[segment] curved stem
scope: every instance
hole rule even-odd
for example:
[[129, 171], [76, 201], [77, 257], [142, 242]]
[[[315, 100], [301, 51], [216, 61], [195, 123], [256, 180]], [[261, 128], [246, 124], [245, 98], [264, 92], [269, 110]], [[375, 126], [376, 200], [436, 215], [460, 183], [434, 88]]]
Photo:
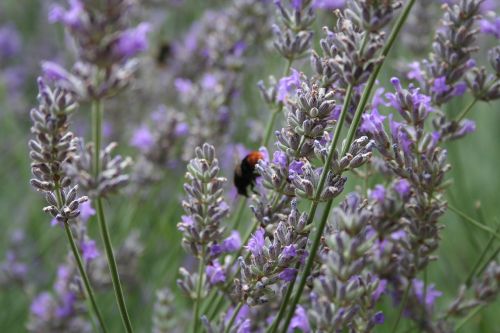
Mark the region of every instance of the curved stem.
[[[133, 331], [131, 323], [127, 310], [122, 288], [120, 281], [117, 267], [113, 252], [112, 246], [105, 218], [102, 201], [101, 197], [97, 196], [95, 199], [99, 227], [102, 239], [104, 243], [105, 250], [110, 271], [114, 290], [122, 320], [125, 328], [128, 333], [134, 332]], [[93, 170], [95, 181], [97, 183], [99, 179], [100, 169], [100, 157], [102, 130], [102, 101], [98, 99], [93, 101], [92, 106], [92, 133], [94, 145]]]
[[480, 312], [485, 306], [485, 304], [481, 304], [467, 315], [466, 317], [455, 326], [454, 331], [457, 332], [472, 318]]
[[281, 104], [279, 107], [272, 111], [271, 117], [270, 118], [267, 124], [265, 133], [262, 140], [261, 145], [262, 146], [266, 147], [269, 143], [272, 133], [272, 129], [273, 131], [275, 121], [278, 115], [281, 111], [283, 107]]
[[239, 302], [237, 306], [234, 310], [230, 319], [226, 327], [225, 328], [224, 333], [229, 333], [232, 326], [240, 310], [243, 305], [243, 302]]
[[75, 242], [74, 237], [72, 233], [68, 222], [64, 222], [64, 226], [69, 243], [78, 267], [79, 272], [82, 278], [86, 293], [90, 302], [90, 304], [99, 322], [102, 332], [106, 333], [107, 331], [106, 325], [101, 313], [99, 309], [87, 274], [84, 268], [83, 262]]
[[[73, 235], [70, 228], [68, 221], [65, 221], [64, 224], [65, 232], [77, 265], [79, 272], [84, 283], [85, 291], [90, 302], [90, 306], [98, 319], [100, 325], [103, 332], [106, 333], [107, 331], [106, 326], [101, 313], [96, 302], [93, 290], [90, 283], [90, 280], [84, 268], [84, 265], [82, 260], [77, 246]], [[54, 182], [56, 186], [55, 190], [57, 203], [60, 208], [63, 204], [63, 199], [60, 186], [59, 179]], [[92, 319], [93, 327], [95, 322]]]
[[122, 288], [120, 281], [116, 262], [114, 256], [111, 242], [108, 229], [106, 223], [103, 208], [102, 200], [99, 196], [95, 200], [99, 227], [102, 238], [105, 246], [105, 250], [110, 271], [114, 290], [118, 305], [121, 317], [125, 328], [128, 333], [132, 333], [133, 331], [130, 319], [127, 310]]
[[457, 123], [461, 121], [470, 111], [478, 100], [477, 98], [474, 98], [468, 105], [458, 116], [456, 119], [456, 121]]
[[201, 252], [201, 256], [199, 262], [198, 273], [198, 277], [196, 293], [196, 297], [194, 310], [193, 315], [193, 333], [197, 332], [200, 319], [201, 292], [203, 284], [203, 275], [205, 267], [205, 260], [204, 262], [205, 254], [205, 247], [204, 245]]
[[467, 215], [453, 206], [448, 204], [448, 208], [455, 213], [460, 216], [466, 221], [470, 223], [480, 229], [488, 233], [492, 236], [498, 239], [500, 239], [500, 234], [497, 234], [494, 230], [489, 227], [484, 225], [472, 218]]
[[[482, 262], [492, 245], [493, 245], [495, 238], [493, 235], [491, 235], [486, 245], [482, 251], [480, 255], [476, 261], [467, 278], [465, 283], [467, 287], [471, 287], [470, 286], [475, 275]], [[496, 232], [500, 232], [500, 226], [496, 228]]]
[[[287, 302], [281, 302], [280, 308], [278, 314], [274, 320], [273, 321], [271, 327], [265, 332], [268, 333], [274, 333], [277, 331], [280, 320], [281, 321], [285, 311], [288, 304]], [[291, 297], [293, 289], [293, 285], [295, 282], [297, 276], [295, 276], [288, 287], [284, 299], [288, 300]]]

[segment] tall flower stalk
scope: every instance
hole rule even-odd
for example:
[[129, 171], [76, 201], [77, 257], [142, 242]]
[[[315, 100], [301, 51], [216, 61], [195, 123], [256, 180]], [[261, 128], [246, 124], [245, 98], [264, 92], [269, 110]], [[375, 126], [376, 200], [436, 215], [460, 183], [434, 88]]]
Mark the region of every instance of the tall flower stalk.
[[[293, 298], [284, 323], [282, 332], [286, 332], [291, 321], [305, 285], [312, 268], [313, 262], [320, 243], [329, 213], [333, 203], [333, 199], [330, 199], [326, 206], [316, 232], [308, 258], [297, 289]], [[346, 96], [337, 127], [333, 137], [325, 164], [315, 196], [308, 213], [310, 219], [309, 223], [311, 223], [317, 209], [319, 196], [321, 192], [329, 170], [340, 134], [340, 130], [348, 110], [352, 92], [352, 83], [347, 88]], [[352, 142], [355, 133], [359, 124], [360, 119], [372, 90], [377, 76], [383, 63], [383, 59], [376, 67], [375, 71], [371, 75], [368, 83], [364, 90], [362, 99], [359, 105], [349, 131], [347, 139], [347, 143]], [[383, 57], [387, 56], [397, 36], [401, 30], [408, 15], [415, 1], [410, 0], [406, 5], [398, 21], [392, 31], [388, 41], [382, 53]], [[281, 308], [273, 327], [274, 332], [279, 325], [280, 321], [280, 314], [285, 311], [286, 305]], [[345, 149], [350, 145], [345, 143], [342, 156], [345, 154]], [[295, 280], [287, 287], [293, 288]], [[287, 304], [288, 299], [282, 300], [282, 304]]]
[[87, 296], [90, 301], [91, 307], [98, 320], [102, 330], [106, 333], [106, 326], [98, 306], [78, 248], [71, 230], [69, 222], [80, 215], [79, 206], [89, 199], [85, 196], [77, 197], [78, 186], [71, 187], [71, 181], [65, 170], [65, 166], [73, 157], [75, 150], [75, 141], [73, 135], [68, 129], [69, 125], [68, 121], [71, 114], [77, 106], [74, 96], [69, 92], [62, 89], [51, 90], [40, 77], [38, 81], [40, 106], [30, 112], [33, 123], [32, 131], [36, 138], [30, 141], [30, 155], [33, 160], [32, 171], [35, 178], [31, 180], [32, 186], [39, 191], [43, 192], [49, 205], [43, 209], [52, 215], [56, 222], [63, 225], [80, 274], [82, 278]]

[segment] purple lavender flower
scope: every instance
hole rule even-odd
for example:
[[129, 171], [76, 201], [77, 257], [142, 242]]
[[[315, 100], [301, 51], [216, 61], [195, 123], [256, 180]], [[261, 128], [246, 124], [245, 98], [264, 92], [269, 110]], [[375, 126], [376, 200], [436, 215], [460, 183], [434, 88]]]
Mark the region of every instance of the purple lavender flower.
[[435, 302], [438, 297], [442, 296], [442, 291], [436, 290], [434, 284], [427, 285], [427, 290], [425, 293], [425, 301], [424, 298], [424, 282], [418, 279], [414, 279], [412, 284], [413, 292], [421, 304], [425, 303], [426, 308], [431, 312]]
[[[375, 302], [380, 299], [381, 296], [385, 293], [388, 282], [388, 281], [384, 279], [380, 279], [377, 288], [373, 293], [372, 296], [373, 301]], [[386, 241], [382, 241], [379, 246], [383, 247], [383, 242], [387, 242]]]
[[420, 62], [416, 61], [412, 62], [408, 65], [408, 66], [410, 70], [409, 70], [407, 74], [407, 78], [411, 80], [415, 80], [419, 82], [423, 82], [424, 80], [424, 73], [422, 69], [421, 70]]
[[[246, 304], [244, 304], [240, 309], [236, 316], [235, 320], [235, 324], [241, 323], [247, 320], [249, 316], [250, 312], [250, 307]], [[232, 308], [229, 308], [226, 315], [224, 319], [225, 322], [228, 323], [230, 319], [233, 315], [234, 309], [234, 307], [230, 307]]]
[[0, 64], [4, 61], [13, 57], [19, 53], [21, 49], [21, 38], [16, 28], [12, 25], [8, 24], [0, 27]]
[[484, 19], [480, 20], [479, 25], [480, 23], [480, 28], [482, 33], [494, 36], [496, 39], [500, 39], [500, 17], [496, 17], [493, 22], [489, 21], [490, 20]]
[[218, 82], [216, 76], [210, 73], [207, 73], [202, 77], [201, 82], [201, 87], [208, 90], [213, 89], [217, 86]]
[[130, 141], [130, 144], [135, 147], [144, 152], [149, 150], [154, 144], [154, 139], [153, 135], [147, 126], [143, 125], [141, 127], [137, 128], [134, 132], [132, 137]]
[[149, 24], [143, 22], [136, 27], [123, 31], [118, 37], [113, 46], [113, 52], [118, 58], [123, 60], [127, 60], [148, 49], [148, 40], [147, 36], [151, 29]]
[[92, 207], [91, 200], [89, 200], [81, 204], [80, 209], [80, 217], [83, 222], [87, 222], [90, 217], [95, 215], [96, 212], [94, 208]]
[[43, 320], [49, 320], [51, 315], [51, 308], [53, 304], [53, 299], [51, 295], [47, 292], [43, 292], [34, 298], [31, 304], [30, 309], [31, 313], [37, 317]]
[[292, 319], [289, 327], [288, 332], [293, 332], [297, 329], [304, 333], [308, 333], [312, 331], [311, 330], [306, 311], [303, 307], [299, 305], [296, 309], [294, 315]]
[[181, 94], [187, 94], [191, 92], [193, 88], [193, 84], [191, 80], [182, 78], [178, 78], [174, 80], [174, 85], [177, 91]]
[[313, 2], [313, 8], [323, 10], [332, 10], [342, 8], [345, 6], [346, 0], [317, 0]]
[[296, 89], [300, 87], [301, 82], [300, 73], [296, 70], [292, 68], [291, 71], [291, 75], [287, 77], [284, 77], [279, 80], [277, 91], [277, 97], [278, 101], [284, 102], [289, 93], [294, 89]]
[[100, 253], [98, 249], [94, 240], [88, 239], [90, 240], [84, 240], [81, 244], [81, 246], [82, 256], [85, 261], [88, 262], [96, 258], [100, 255]]
[[218, 260], [214, 260], [211, 265], [207, 265], [206, 269], [206, 273], [208, 280], [210, 284], [215, 285], [220, 283], [224, 283], [226, 280], [225, 272], [224, 269], [220, 264]]
[[384, 186], [379, 184], [380, 185], [376, 185], [373, 190], [370, 191], [370, 197], [374, 200], [378, 201], [380, 203], [384, 202], [386, 194], [386, 190], [385, 190]]
[[452, 95], [455, 96], [462, 96], [467, 90], [467, 84], [464, 82], [459, 82], [454, 85]]
[[241, 240], [239, 232], [235, 230], [233, 230], [230, 236], [223, 240], [222, 245], [222, 251], [225, 252], [233, 252], [239, 249], [240, 248], [242, 243]]
[[297, 251], [296, 250], [295, 245], [291, 244], [292, 245], [285, 246], [283, 250], [282, 255], [288, 260], [295, 257], [297, 255]]
[[409, 193], [411, 188], [410, 186], [410, 183], [405, 179], [400, 179], [394, 184], [394, 188], [399, 195], [404, 198], [405, 196], [406, 198]]
[[459, 123], [459, 127], [457, 131], [455, 132], [454, 137], [455, 138], [459, 138], [471, 133], [473, 133], [476, 129], [476, 125], [474, 121], [469, 119], [464, 119]]
[[48, 16], [49, 22], [54, 23], [59, 22], [65, 25], [68, 29], [73, 30], [77, 30], [81, 29], [83, 25], [82, 18], [82, 14], [84, 10], [83, 3], [79, 0], [69, 0], [70, 7], [67, 11], [61, 5], [55, 5], [49, 10], [49, 14]]
[[75, 307], [76, 297], [75, 293], [70, 291], [66, 291], [61, 297], [60, 303], [62, 303], [56, 308], [55, 313], [56, 317], [60, 319], [63, 319], [69, 317], [73, 315], [75, 311]]
[[259, 256], [262, 252], [262, 250], [265, 244], [264, 236], [265, 232], [263, 228], [258, 228], [255, 232], [250, 239], [247, 246], [248, 250], [255, 256]]
[[446, 93], [450, 88], [446, 83], [446, 77], [444, 76], [440, 76], [442, 77], [435, 78], [434, 81], [433, 88], [433, 92], [440, 94]]
[[278, 150], [273, 154], [273, 158], [272, 162], [277, 165], [281, 167], [281, 168], [285, 168], [287, 165], [287, 160], [288, 162], [287, 156], [285, 153], [280, 150]]
[[65, 69], [61, 66], [56, 63], [49, 61], [42, 61], [41, 65], [42, 69], [43, 76], [48, 79], [52, 81], [58, 82], [63, 81], [67, 82], [70, 81], [71, 74]]
[[297, 274], [297, 269], [293, 268], [286, 268], [278, 275], [279, 279], [280, 279], [286, 282], [289, 282], [295, 279], [295, 277]]
[[372, 133], [373, 134], [383, 130], [383, 121], [384, 121], [386, 117], [382, 115], [379, 114], [378, 110], [374, 109], [371, 113], [367, 113], [363, 114], [362, 119], [362, 123], [360, 127], [360, 131], [367, 133]]
[[181, 122], [177, 124], [174, 131], [176, 137], [183, 137], [189, 134], [189, 126], [188, 124], [184, 122]]
[[376, 324], [383, 324], [385, 320], [385, 318], [384, 314], [380, 311], [376, 313], [373, 318], [373, 322]]
[[304, 162], [300, 161], [295, 161], [295, 160], [290, 163], [289, 168], [290, 178], [292, 178], [298, 175], [304, 174], [303, 173], [302, 167], [304, 166]]

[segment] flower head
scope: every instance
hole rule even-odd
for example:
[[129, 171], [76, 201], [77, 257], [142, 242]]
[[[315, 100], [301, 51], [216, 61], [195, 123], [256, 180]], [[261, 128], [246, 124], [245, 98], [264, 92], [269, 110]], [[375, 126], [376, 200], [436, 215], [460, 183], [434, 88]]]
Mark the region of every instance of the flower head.
[[154, 142], [154, 137], [153, 135], [147, 126], [143, 125], [135, 130], [132, 137], [130, 141], [130, 144], [135, 147], [144, 152], [149, 150], [153, 145], [155, 141]]
[[255, 256], [259, 256], [262, 252], [262, 250], [265, 244], [265, 241], [264, 236], [265, 232], [263, 228], [258, 228], [255, 232], [250, 239], [247, 246], [248, 250]]
[[147, 36], [151, 28], [149, 24], [143, 22], [136, 27], [128, 29], [122, 32], [118, 37], [113, 47], [113, 52], [118, 58], [123, 60], [127, 60], [148, 49], [148, 40]]
[[303, 307], [299, 305], [296, 309], [293, 317], [290, 324], [289, 328], [289, 332], [293, 332], [297, 329], [304, 333], [312, 332], [311, 331], [311, 330], [306, 311]]
[[300, 87], [300, 73], [296, 70], [292, 68], [291, 71], [291, 75], [286, 77], [281, 78], [279, 81], [277, 89], [277, 98], [278, 100], [283, 102], [291, 91], [296, 88]]
[[225, 272], [223, 268], [220, 264], [218, 260], [214, 260], [212, 264], [211, 265], [207, 265], [206, 269], [206, 273], [210, 284], [214, 285], [216, 284], [225, 282], [226, 280]]
[[285, 268], [278, 276], [280, 279], [286, 282], [290, 282], [295, 279], [295, 278], [297, 274], [297, 269], [293, 268]]

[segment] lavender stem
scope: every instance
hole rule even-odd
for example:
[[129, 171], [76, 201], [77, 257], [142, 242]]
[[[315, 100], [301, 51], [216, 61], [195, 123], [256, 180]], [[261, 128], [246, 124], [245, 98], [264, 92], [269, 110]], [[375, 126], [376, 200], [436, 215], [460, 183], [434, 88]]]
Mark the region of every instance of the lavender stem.
[[237, 306], [234, 310], [230, 319], [226, 327], [225, 328], [224, 333], [229, 333], [232, 326], [240, 310], [243, 305], [243, 302], [239, 302]]
[[489, 233], [492, 236], [498, 239], [500, 239], [500, 234], [497, 234], [494, 230], [489, 227], [484, 225], [472, 218], [468, 216], [464, 213], [453, 206], [448, 204], [448, 208], [455, 213], [463, 218], [468, 222], [480, 229], [484, 231]]
[[77, 264], [77, 266], [83, 281], [86, 293], [90, 301], [93, 310], [99, 322], [102, 332], [105, 333], [107, 332], [106, 324], [98, 307], [88, 276], [85, 271], [81, 256], [76, 245], [75, 241], [68, 222], [64, 222], [64, 226], [69, 243]]
[[[126, 307], [125, 301], [116, 263], [114, 256], [108, 229], [106, 223], [101, 196], [95, 197], [97, 215], [100, 232], [105, 246], [105, 250], [110, 271], [114, 290], [122, 320], [126, 330], [128, 333], [132, 333], [133, 331], [130, 319]], [[94, 145], [94, 175], [97, 181], [99, 177], [100, 163], [100, 157], [102, 129], [102, 100], [97, 99], [92, 102], [92, 130]]]
[[204, 262], [205, 254], [205, 246], [203, 246], [202, 249], [200, 258], [199, 262], [198, 273], [198, 279], [197, 284], [196, 295], [195, 306], [193, 316], [193, 333], [196, 333], [198, 329], [198, 325], [200, 320], [200, 314], [199, 316], [200, 311], [201, 299], [201, 292], [203, 284], [203, 275], [205, 268], [205, 260]]

